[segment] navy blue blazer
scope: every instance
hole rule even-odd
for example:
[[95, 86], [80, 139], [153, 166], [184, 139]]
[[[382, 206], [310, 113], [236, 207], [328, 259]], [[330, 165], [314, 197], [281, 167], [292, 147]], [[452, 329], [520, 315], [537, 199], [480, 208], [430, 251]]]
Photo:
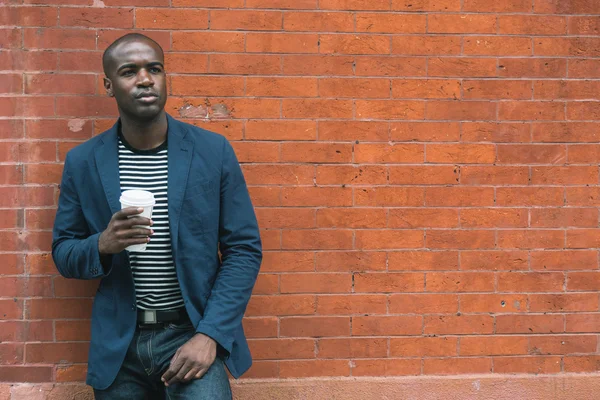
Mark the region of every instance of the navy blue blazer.
[[[239, 377], [251, 366], [252, 360], [242, 326], [242, 318], [256, 280], [262, 258], [262, 251], [257, 222], [243, 175], [232, 147], [222, 136], [168, 117], [168, 206], [173, 256], [186, 310], [197, 332], [210, 336], [225, 350], [226, 364], [233, 377]], [[113, 214], [120, 209], [120, 185], [118, 165], [118, 122], [112, 128], [71, 150], [66, 158], [53, 233], [52, 256], [59, 271], [65, 278], [88, 279], [102, 278], [93, 302], [87, 383], [96, 389], [105, 389], [112, 383], [123, 361], [136, 327], [135, 289], [126, 250], [101, 261], [98, 250], [98, 237], [106, 228]]]

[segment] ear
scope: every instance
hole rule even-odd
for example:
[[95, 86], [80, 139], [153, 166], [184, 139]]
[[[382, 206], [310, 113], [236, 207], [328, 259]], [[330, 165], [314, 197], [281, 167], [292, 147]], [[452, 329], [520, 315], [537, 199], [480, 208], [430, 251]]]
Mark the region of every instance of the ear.
[[113, 89], [112, 88], [112, 84], [111, 80], [106, 77], [104, 77], [103, 80], [104, 86], [109, 97], [114, 97]]

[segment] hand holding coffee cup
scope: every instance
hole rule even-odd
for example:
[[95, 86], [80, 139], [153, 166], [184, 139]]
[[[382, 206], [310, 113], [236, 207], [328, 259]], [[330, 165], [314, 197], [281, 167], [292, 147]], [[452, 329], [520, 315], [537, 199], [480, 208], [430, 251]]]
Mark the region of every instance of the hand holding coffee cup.
[[152, 212], [155, 202], [153, 194], [151, 192], [139, 190], [131, 190], [123, 192], [120, 201], [123, 209], [114, 214], [106, 230], [100, 235], [99, 242], [99, 250], [100, 254], [114, 254], [119, 253], [124, 250], [133, 251], [145, 251], [147, 243], [154, 232], [150, 227], [152, 224], [151, 218]]

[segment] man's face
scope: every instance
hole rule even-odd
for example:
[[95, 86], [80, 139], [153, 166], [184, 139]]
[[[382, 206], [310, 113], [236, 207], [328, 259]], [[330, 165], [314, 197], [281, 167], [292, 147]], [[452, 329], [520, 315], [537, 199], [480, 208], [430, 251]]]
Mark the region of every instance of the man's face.
[[133, 40], [121, 44], [114, 49], [109, 63], [110, 67], [107, 72], [107, 76], [104, 80], [104, 85], [108, 93], [116, 98], [120, 112], [132, 118], [140, 120], [151, 120], [161, 113], [164, 108], [167, 98], [166, 78], [163, 55], [160, 49], [153, 43], [142, 40]]

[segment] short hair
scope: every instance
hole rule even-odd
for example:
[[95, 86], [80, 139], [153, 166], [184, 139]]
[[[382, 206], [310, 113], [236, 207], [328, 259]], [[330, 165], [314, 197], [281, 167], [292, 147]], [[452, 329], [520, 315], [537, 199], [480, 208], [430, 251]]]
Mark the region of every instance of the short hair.
[[123, 43], [138, 40], [143, 40], [148, 41], [156, 45], [160, 50], [164, 58], [164, 51], [160, 45], [156, 41], [149, 37], [140, 33], [129, 33], [117, 39], [107, 47], [103, 54], [102, 59], [104, 74], [108, 76], [108, 71], [109, 67], [110, 59], [117, 46]]

